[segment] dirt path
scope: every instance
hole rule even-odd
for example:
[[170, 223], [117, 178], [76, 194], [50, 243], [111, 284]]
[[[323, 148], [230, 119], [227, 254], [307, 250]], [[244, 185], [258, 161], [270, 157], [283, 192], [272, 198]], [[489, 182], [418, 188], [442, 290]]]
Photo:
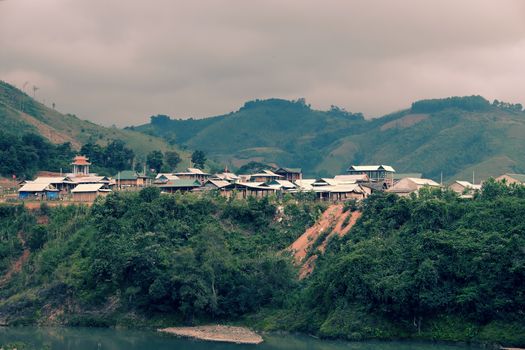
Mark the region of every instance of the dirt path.
[[[4, 286], [10, 281], [13, 275], [20, 272], [23, 266], [30, 256], [30, 252], [29, 249], [25, 248], [21, 256], [14, 262], [6, 273], [0, 279], [0, 288]], [[19, 232], [18, 235], [19, 240], [21, 241], [23, 246], [25, 246], [25, 241], [23, 236], [21, 232]]]
[[357, 211], [353, 212], [348, 211], [343, 212], [343, 204], [333, 204], [324, 212], [319, 220], [311, 227], [306, 230], [287, 250], [293, 252], [295, 263], [300, 266], [299, 278], [302, 279], [308, 276], [313, 270], [318, 256], [314, 254], [310, 256], [304, 261], [313, 246], [322, 234], [327, 230], [331, 230], [322, 242], [321, 241], [317, 248], [322, 254], [325, 250], [329, 239], [335, 235], [342, 237], [348, 233], [360, 217], [361, 213]]
[[224, 342], [228, 342], [242, 344], [259, 344], [263, 342], [263, 337], [247, 328], [230, 326], [214, 325], [209, 326], [185, 327], [175, 327], [160, 329], [158, 331], [175, 335], [209, 341]]

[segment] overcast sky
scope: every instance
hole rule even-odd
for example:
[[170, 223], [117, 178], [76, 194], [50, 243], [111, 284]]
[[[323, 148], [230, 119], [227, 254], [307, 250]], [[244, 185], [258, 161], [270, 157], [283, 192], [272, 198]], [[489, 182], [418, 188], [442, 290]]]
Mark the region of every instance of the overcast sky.
[[152, 114], [166, 114], [180, 118], [218, 115], [237, 109], [247, 100], [274, 97], [293, 99], [303, 97], [316, 109], [326, 109], [332, 104], [373, 117], [404, 108], [416, 99], [463, 95], [480, 94], [489, 99], [525, 103], [525, 1], [519, 0], [344, 0], [338, 1], [232, 0], [186, 1], [166, 0], [135, 1], [99, 0], [0, 0], [0, 78], [21, 87], [28, 80], [27, 92], [32, 85], [38, 85], [37, 98], [49, 105], [55, 101], [57, 109], [106, 125], [115, 124], [121, 126], [147, 122]]

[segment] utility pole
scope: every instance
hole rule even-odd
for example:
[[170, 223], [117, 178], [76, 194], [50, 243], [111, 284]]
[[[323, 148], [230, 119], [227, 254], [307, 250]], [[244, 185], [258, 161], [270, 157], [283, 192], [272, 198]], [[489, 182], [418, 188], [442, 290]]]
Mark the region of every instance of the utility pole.
[[40, 88], [38, 87], [33, 85], [32, 90], [33, 88], [33, 99], [37, 100], [36, 99], [36, 91]]
[[475, 184], [475, 171], [473, 171], [472, 176], [472, 184]]
[[441, 170], [440, 181], [441, 186], [443, 186], [443, 173]]

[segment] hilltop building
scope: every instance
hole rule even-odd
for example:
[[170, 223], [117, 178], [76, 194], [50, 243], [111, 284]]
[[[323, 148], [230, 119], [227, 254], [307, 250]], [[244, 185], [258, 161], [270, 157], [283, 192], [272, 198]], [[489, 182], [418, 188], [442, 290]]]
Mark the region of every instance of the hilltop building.
[[353, 175], [366, 174], [371, 181], [383, 181], [388, 179], [392, 179], [392, 177], [395, 172], [394, 168], [390, 166], [386, 165], [351, 165], [347, 170], [348, 174]]
[[78, 156], [75, 156], [72, 163], [71, 164], [73, 167], [73, 173], [71, 173], [75, 176], [80, 176], [89, 175], [89, 166], [92, 164], [89, 162], [87, 157], [80, 155], [76, 155]]
[[282, 167], [277, 169], [274, 173], [283, 177], [283, 179], [289, 181], [293, 182], [302, 179], [302, 169], [300, 168], [286, 168]]
[[461, 195], [470, 195], [474, 194], [474, 192], [481, 190], [481, 184], [473, 184], [467, 181], [460, 181], [458, 180], [449, 186], [449, 189]]
[[416, 178], [404, 178], [385, 191], [397, 194], [400, 196], [407, 196], [413, 193], [417, 193], [421, 188], [425, 187], [440, 188], [441, 185], [434, 181], [430, 179]]
[[115, 181], [118, 188], [126, 187], [131, 188], [144, 187], [150, 184], [148, 176], [142, 175], [137, 172], [133, 170], [125, 170], [118, 173], [114, 178]]
[[512, 174], [506, 173], [494, 179], [497, 181], [502, 182], [504, 181], [507, 185], [514, 184], [525, 184], [525, 174]]
[[27, 183], [21, 187], [18, 191], [18, 195], [19, 199], [48, 200], [58, 199], [59, 190], [55, 188], [50, 184], [44, 183]]
[[92, 184], [80, 184], [74, 188], [71, 192], [73, 201], [84, 202], [92, 202], [99, 196], [105, 196], [112, 192], [105, 184], [99, 183]]
[[207, 179], [211, 177], [211, 174], [203, 172], [203, 171], [197, 168], [187, 168], [187, 172], [179, 172], [172, 174], [183, 180], [196, 180], [203, 184], [205, 183]]

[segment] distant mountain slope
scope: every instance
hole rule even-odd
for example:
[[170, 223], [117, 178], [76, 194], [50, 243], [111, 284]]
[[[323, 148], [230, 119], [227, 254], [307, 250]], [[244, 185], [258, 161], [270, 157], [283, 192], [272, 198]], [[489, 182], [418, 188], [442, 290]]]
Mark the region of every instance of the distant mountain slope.
[[391, 164], [400, 172], [421, 172], [427, 177], [439, 178], [442, 172], [445, 179], [471, 179], [473, 170], [478, 180], [509, 171], [525, 172], [525, 115], [521, 105], [496, 102], [492, 104], [479, 96], [417, 101], [410, 108], [377, 119], [365, 120], [361, 114], [348, 113], [335, 107], [328, 111], [313, 110], [301, 100], [293, 101], [274, 99], [248, 102], [240, 109], [227, 115], [197, 120], [172, 120], [165, 116], [152, 117], [151, 123], [133, 128], [135, 130], [162, 137], [174, 143], [205, 151], [219, 160], [237, 167], [250, 161], [258, 161], [294, 167], [302, 167], [309, 176], [340, 173], [350, 165], [358, 163]]
[[71, 114], [63, 114], [38, 102], [10, 84], [0, 81], [0, 128], [13, 134], [20, 135], [30, 132], [38, 133], [54, 143], [70, 142], [78, 150], [84, 143], [91, 142], [104, 145], [113, 140], [122, 140], [134, 151], [137, 156], [143, 157], [152, 150], [160, 150], [164, 151], [171, 148], [164, 139], [129, 130], [124, 130], [116, 128], [108, 128], [93, 123], [86, 120], [82, 120]]

